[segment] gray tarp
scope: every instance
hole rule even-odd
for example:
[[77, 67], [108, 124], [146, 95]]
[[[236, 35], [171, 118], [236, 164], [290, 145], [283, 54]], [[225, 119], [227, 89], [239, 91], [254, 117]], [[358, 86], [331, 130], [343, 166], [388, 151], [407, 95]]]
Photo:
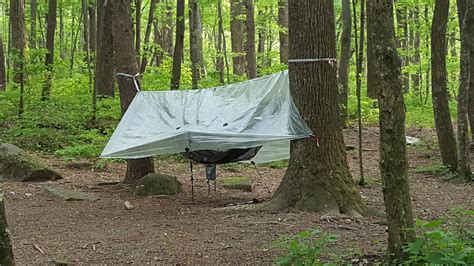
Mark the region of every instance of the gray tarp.
[[310, 137], [312, 133], [300, 116], [292, 100], [289, 90], [288, 72], [284, 71], [276, 74], [235, 84], [208, 89], [177, 91], [142, 91], [137, 94], [102, 153], [101, 158], [139, 158], [163, 154], [182, 153], [188, 147], [190, 151], [203, 150], [212, 150], [223, 151], [231, 149], [256, 147], [263, 146], [252, 161], [259, 163], [289, 158], [289, 148], [290, 140]]

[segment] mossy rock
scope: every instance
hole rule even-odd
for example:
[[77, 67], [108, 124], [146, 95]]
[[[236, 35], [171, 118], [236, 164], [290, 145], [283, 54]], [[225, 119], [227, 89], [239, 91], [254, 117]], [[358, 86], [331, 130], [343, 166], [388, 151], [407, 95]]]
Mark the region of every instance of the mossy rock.
[[245, 176], [231, 176], [229, 177], [223, 177], [218, 179], [218, 180], [222, 185], [224, 188], [229, 189], [235, 189], [252, 192], [251, 179], [252, 178]]
[[62, 179], [62, 176], [56, 172], [46, 167], [45, 165], [23, 151], [19, 148], [13, 145], [4, 143], [0, 143], [0, 175], [7, 179], [18, 181], [42, 181]]
[[132, 185], [130, 189], [133, 194], [139, 196], [145, 196], [168, 195], [173, 195], [181, 192], [182, 184], [178, 181], [176, 177], [162, 174], [151, 173], [146, 175], [137, 181]]

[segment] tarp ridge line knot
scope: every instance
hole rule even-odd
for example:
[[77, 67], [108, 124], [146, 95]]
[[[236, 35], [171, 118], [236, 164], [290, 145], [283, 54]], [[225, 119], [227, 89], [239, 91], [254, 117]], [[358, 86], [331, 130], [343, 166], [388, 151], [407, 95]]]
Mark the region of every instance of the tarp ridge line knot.
[[314, 58], [310, 59], [290, 59], [289, 58], [288, 63], [312, 63], [323, 62], [327, 62], [332, 66], [336, 65], [337, 61], [337, 59], [335, 58]]
[[140, 74], [139, 71], [137, 74], [133, 75], [128, 74], [124, 73], [119, 73], [115, 74], [118, 76], [122, 76], [126, 77], [133, 78], [135, 89], [136, 87], [137, 92], [141, 91], [140, 90], [138, 83], [137, 77], [138, 78]]

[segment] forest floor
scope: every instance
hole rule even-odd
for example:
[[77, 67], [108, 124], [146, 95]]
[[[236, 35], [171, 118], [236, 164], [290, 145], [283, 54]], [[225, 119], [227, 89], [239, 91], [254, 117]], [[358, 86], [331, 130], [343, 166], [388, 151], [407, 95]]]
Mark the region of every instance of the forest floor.
[[[5, 188], [8, 223], [14, 240], [14, 250], [17, 265], [45, 263], [56, 261], [75, 263], [192, 264], [254, 264], [271, 263], [278, 254], [278, 250], [270, 249], [272, 241], [282, 235], [294, 234], [307, 228], [319, 228], [326, 232], [340, 235], [336, 247], [344, 254], [356, 256], [381, 254], [386, 247], [386, 227], [378, 217], [325, 219], [324, 213], [305, 213], [292, 210], [276, 214], [258, 212], [226, 207], [230, 204], [250, 201], [254, 199], [268, 199], [277, 187], [286, 169], [260, 167], [261, 179], [252, 166], [234, 165], [218, 168], [218, 175], [223, 176], [247, 175], [253, 178], [253, 193], [224, 189], [218, 184], [217, 191], [209, 194], [202, 167], [196, 169], [197, 177], [195, 195], [196, 202], [192, 205], [188, 164], [179, 160], [156, 160], [157, 172], [175, 175], [184, 184], [182, 193], [166, 198], [132, 196], [123, 185], [102, 185], [98, 183], [120, 181], [125, 171], [125, 163], [111, 163], [104, 171], [93, 171], [89, 164], [72, 164], [46, 155], [37, 155], [63, 175], [64, 179], [57, 182], [29, 183], [6, 182]], [[408, 129], [408, 135], [422, 139], [421, 144], [408, 147], [410, 166], [410, 183], [415, 217], [428, 220], [440, 217], [453, 207], [474, 208], [474, 185], [460, 182], [443, 181], [441, 177], [423, 171], [440, 164], [439, 152], [435, 144], [435, 132], [431, 129]], [[378, 166], [378, 128], [367, 128], [364, 132], [364, 154], [365, 172], [369, 180], [369, 186], [358, 188], [368, 206], [383, 211], [383, 203]], [[94, 201], [64, 201], [54, 198], [46, 192], [45, 187], [59, 187], [79, 189], [99, 198]], [[348, 151], [348, 158], [354, 177], [358, 176], [357, 153], [356, 149]], [[356, 146], [357, 132], [349, 128], [344, 132], [347, 146]], [[125, 208], [124, 201], [129, 201], [134, 207], [130, 209]]]

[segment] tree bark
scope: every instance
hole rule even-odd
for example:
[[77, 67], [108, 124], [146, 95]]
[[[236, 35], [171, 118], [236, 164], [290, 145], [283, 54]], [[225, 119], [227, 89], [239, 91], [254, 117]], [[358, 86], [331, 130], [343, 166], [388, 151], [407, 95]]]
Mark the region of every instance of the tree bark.
[[93, 0], [89, 5], [88, 9], [89, 19], [89, 48], [91, 53], [91, 57], [92, 61], [94, 61], [95, 55], [97, 48], [97, 27], [96, 6], [96, 1], [98, 0]]
[[198, 5], [197, 0], [189, 0], [189, 13], [190, 47], [191, 68], [192, 72], [192, 89], [198, 89], [198, 82], [200, 78], [199, 62], [200, 58], [199, 53], [198, 27]]
[[447, 71], [446, 66], [447, 44], [447, 37], [446, 33], [447, 29], [449, 10], [449, 0], [436, 0], [431, 32], [431, 51], [432, 83], [432, 98], [435, 123], [442, 160], [443, 165], [449, 166], [452, 170], [457, 170], [457, 154], [456, 141], [452, 124], [449, 106], [449, 97], [447, 85]]
[[[148, 18], [146, 30], [145, 32], [144, 43], [146, 46], [149, 42], [151, 33], [151, 30], [153, 26], [153, 21], [155, 20], [154, 15], [156, 7], [158, 1], [156, 0], [151, 0], [149, 9], [149, 13]], [[145, 51], [142, 56], [142, 59], [140, 67], [140, 73], [144, 73], [146, 69], [146, 67], [148, 63], [148, 58], [150, 51], [150, 49], [146, 48]]]
[[114, 88], [115, 79], [114, 76], [114, 54], [113, 47], [114, 47], [112, 31], [113, 27], [113, 18], [112, 7], [109, 0], [98, 0], [97, 5], [98, 18], [97, 21], [97, 48], [96, 59], [95, 82], [95, 90], [98, 97], [115, 97]]
[[3, 186], [3, 181], [0, 177], [0, 265], [15, 265], [11, 238], [10, 233], [7, 222], [5, 208], [5, 200]]
[[246, 10], [246, 53], [247, 71], [247, 75], [249, 79], [253, 79], [257, 77], [256, 49], [255, 44], [255, 23], [254, 8], [254, 4], [253, 0], [246, 0], [245, 4]]
[[177, 0], [177, 6], [176, 29], [176, 33], [175, 46], [173, 56], [173, 64], [171, 86], [171, 90], [175, 90], [179, 89], [181, 77], [181, 64], [183, 56], [184, 35], [185, 29], [185, 20], [184, 16], [185, 2], [184, 0]]
[[42, 90], [42, 101], [49, 100], [51, 92], [51, 87], [54, 58], [54, 40], [56, 25], [56, 12], [57, 4], [56, 0], [49, 0], [47, 26], [46, 48], [47, 50], [46, 57], [45, 61], [46, 73], [45, 83]]
[[[378, 95], [378, 90], [379, 78], [376, 74], [375, 59], [376, 61], [374, 48], [373, 39], [367, 37], [367, 47], [366, 51], [367, 61], [367, 97], [374, 99], [377, 99]], [[372, 16], [375, 14], [370, 14], [371, 10], [367, 7], [367, 32], [373, 32], [372, 25], [373, 25], [372, 20]]]
[[222, 0], [218, 0], [217, 4], [218, 22], [216, 50], [217, 50], [216, 63], [216, 69], [218, 70], [219, 74], [219, 80], [222, 85], [224, 82], [224, 60], [223, 39], [223, 28], [222, 7]]
[[348, 113], [347, 109], [348, 103], [349, 83], [349, 66], [351, 55], [351, 38], [352, 20], [351, 15], [350, 0], [342, 0], [342, 20], [343, 26], [340, 41], [340, 55], [338, 71], [339, 100], [339, 104], [341, 108], [341, 113], [340, 117], [341, 125], [345, 128], [348, 117]]
[[30, 28], [29, 43], [29, 47], [33, 49], [37, 48], [36, 47], [36, 30], [37, 10], [37, 4], [36, 0], [30, 0]]
[[154, 57], [154, 65], [158, 67], [159, 66], [161, 65], [163, 58], [164, 54], [163, 47], [163, 36], [158, 25], [158, 21], [156, 17], [153, 22], [153, 26], [154, 34], [153, 38], [154, 44], [156, 47], [154, 50], [153, 59]]
[[[398, 48], [402, 51], [407, 51], [408, 47], [408, 31], [407, 14], [408, 10], [404, 5], [403, 3], [396, 7], [397, 28], [398, 42]], [[410, 77], [408, 74], [402, 73], [402, 80], [403, 88], [405, 92], [409, 92], [410, 81]], [[408, 56], [404, 56], [401, 58], [402, 68], [409, 65]], [[400, 3], [397, 0], [396, 3]]]
[[470, 1], [460, 0], [457, 2], [458, 6], [458, 12], [460, 21], [461, 35], [460, 73], [460, 78], [458, 96], [457, 120], [458, 152], [458, 177], [462, 179], [468, 180], [471, 178], [471, 174], [469, 158], [469, 150], [468, 121], [467, 113], [468, 107], [468, 103], [470, 76], [470, 49], [474, 49], [474, 45], [471, 46], [470, 42], [473, 34], [474, 14], [474, 4]]
[[283, 64], [287, 64], [288, 60], [288, 41], [289, 43], [288, 36], [288, 0], [279, 0], [278, 3], [278, 24], [280, 28], [279, 33], [280, 56], [280, 63]]
[[[81, 5], [82, 9], [82, 13], [83, 33], [83, 49], [84, 53], [88, 53], [90, 49], [89, 44], [89, 31], [90, 27], [88, 9], [88, 0], [82, 0]], [[87, 59], [89, 58], [85, 58], [85, 61], [89, 60]]]
[[24, 0], [11, 0], [10, 3], [11, 42], [11, 46], [13, 58], [13, 82], [19, 85], [22, 81], [25, 41], [25, 17]]
[[137, 58], [137, 62], [140, 62], [141, 48], [141, 12], [142, 0], [135, 0], [135, 46]]
[[233, 63], [233, 75], [243, 76], [245, 73], [245, 60], [243, 44], [244, 36], [244, 26], [242, 18], [241, 19], [243, 6], [242, 0], [230, 0], [231, 10], [231, 43]]
[[[165, 18], [165, 22], [163, 26], [163, 37], [162, 48], [166, 55], [168, 56], [172, 56], [174, 52], [173, 49], [173, 27], [174, 29], [173, 20], [173, 12], [174, 6], [173, 1], [169, 0], [167, 0], [166, 5]], [[184, 17], [183, 20], [184, 22]]]
[[[132, 23], [132, 18], [130, 12], [131, 8], [129, 0], [115, 0], [113, 1], [107, 1], [108, 5], [113, 5], [113, 42], [115, 54], [116, 68], [117, 73], [123, 73], [133, 75], [135, 75], [139, 70], [133, 43], [134, 39]], [[127, 160], [127, 169], [123, 183], [132, 183], [147, 174], [154, 172], [154, 167], [153, 160], [150, 156], [146, 158], [140, 159]], [[137, 92], [135, 87], [133, 78], [118, 76], [118, 81], [121, 104], [122, 115], [124, 114], [135, 96]]]
[[[301, 115], [308, 125], [317, 136], [313, 139], [308, 139], [292, 141], [289, 166], [281, 183], [267, 207], [270, 211], [293, 207], [303, 210], [336, 213], [344, 213], [357, 216], [366, 214], [366, 208], [353, 182], [347, 161], [342, 131], [339, 122], [339, 113], [336, 71], [336, 59], [311, 63], [289, 63], [290, 90], [294, 101]], [[289, 1], [289, 55], [291, 59], [336, 58], [336, 49], [334, 11], [332, 0], [302, 0], [298, 1]]]
[[4, 43], [2, 38], [0, 35], [0, 91], [4, 91], [6, 90], [7, 82], [6, 65], [4, 49]]
[[380, 144], [380, 169], [382, 180], [382, 189], [387, 216], [388, 230], [388, 252], [393, 254], [393, 258], [401, 262], [405, 257], [403, 250], [404, 245], [414, 240], [414, 231], [406, 230], [414, 227], [408, 179], [408, 164], [406, 151], [405, 128], [405, 111], [401, 75], [401, 63], [397, 53], [396, 37], [395, 37], [392, 0], [373, 0], [367, 1], [368, 17], [368, 39], [372, 45], [375, 71], [378, 77], [376, 85], [378, 93], [379, 108]]
[[61, 0], [59, 3], [59, 46], [60, 56], [61, 60], [64, 60], [66, 56], [65, 52], [64, 35], [64, 17], [63, 0]]

